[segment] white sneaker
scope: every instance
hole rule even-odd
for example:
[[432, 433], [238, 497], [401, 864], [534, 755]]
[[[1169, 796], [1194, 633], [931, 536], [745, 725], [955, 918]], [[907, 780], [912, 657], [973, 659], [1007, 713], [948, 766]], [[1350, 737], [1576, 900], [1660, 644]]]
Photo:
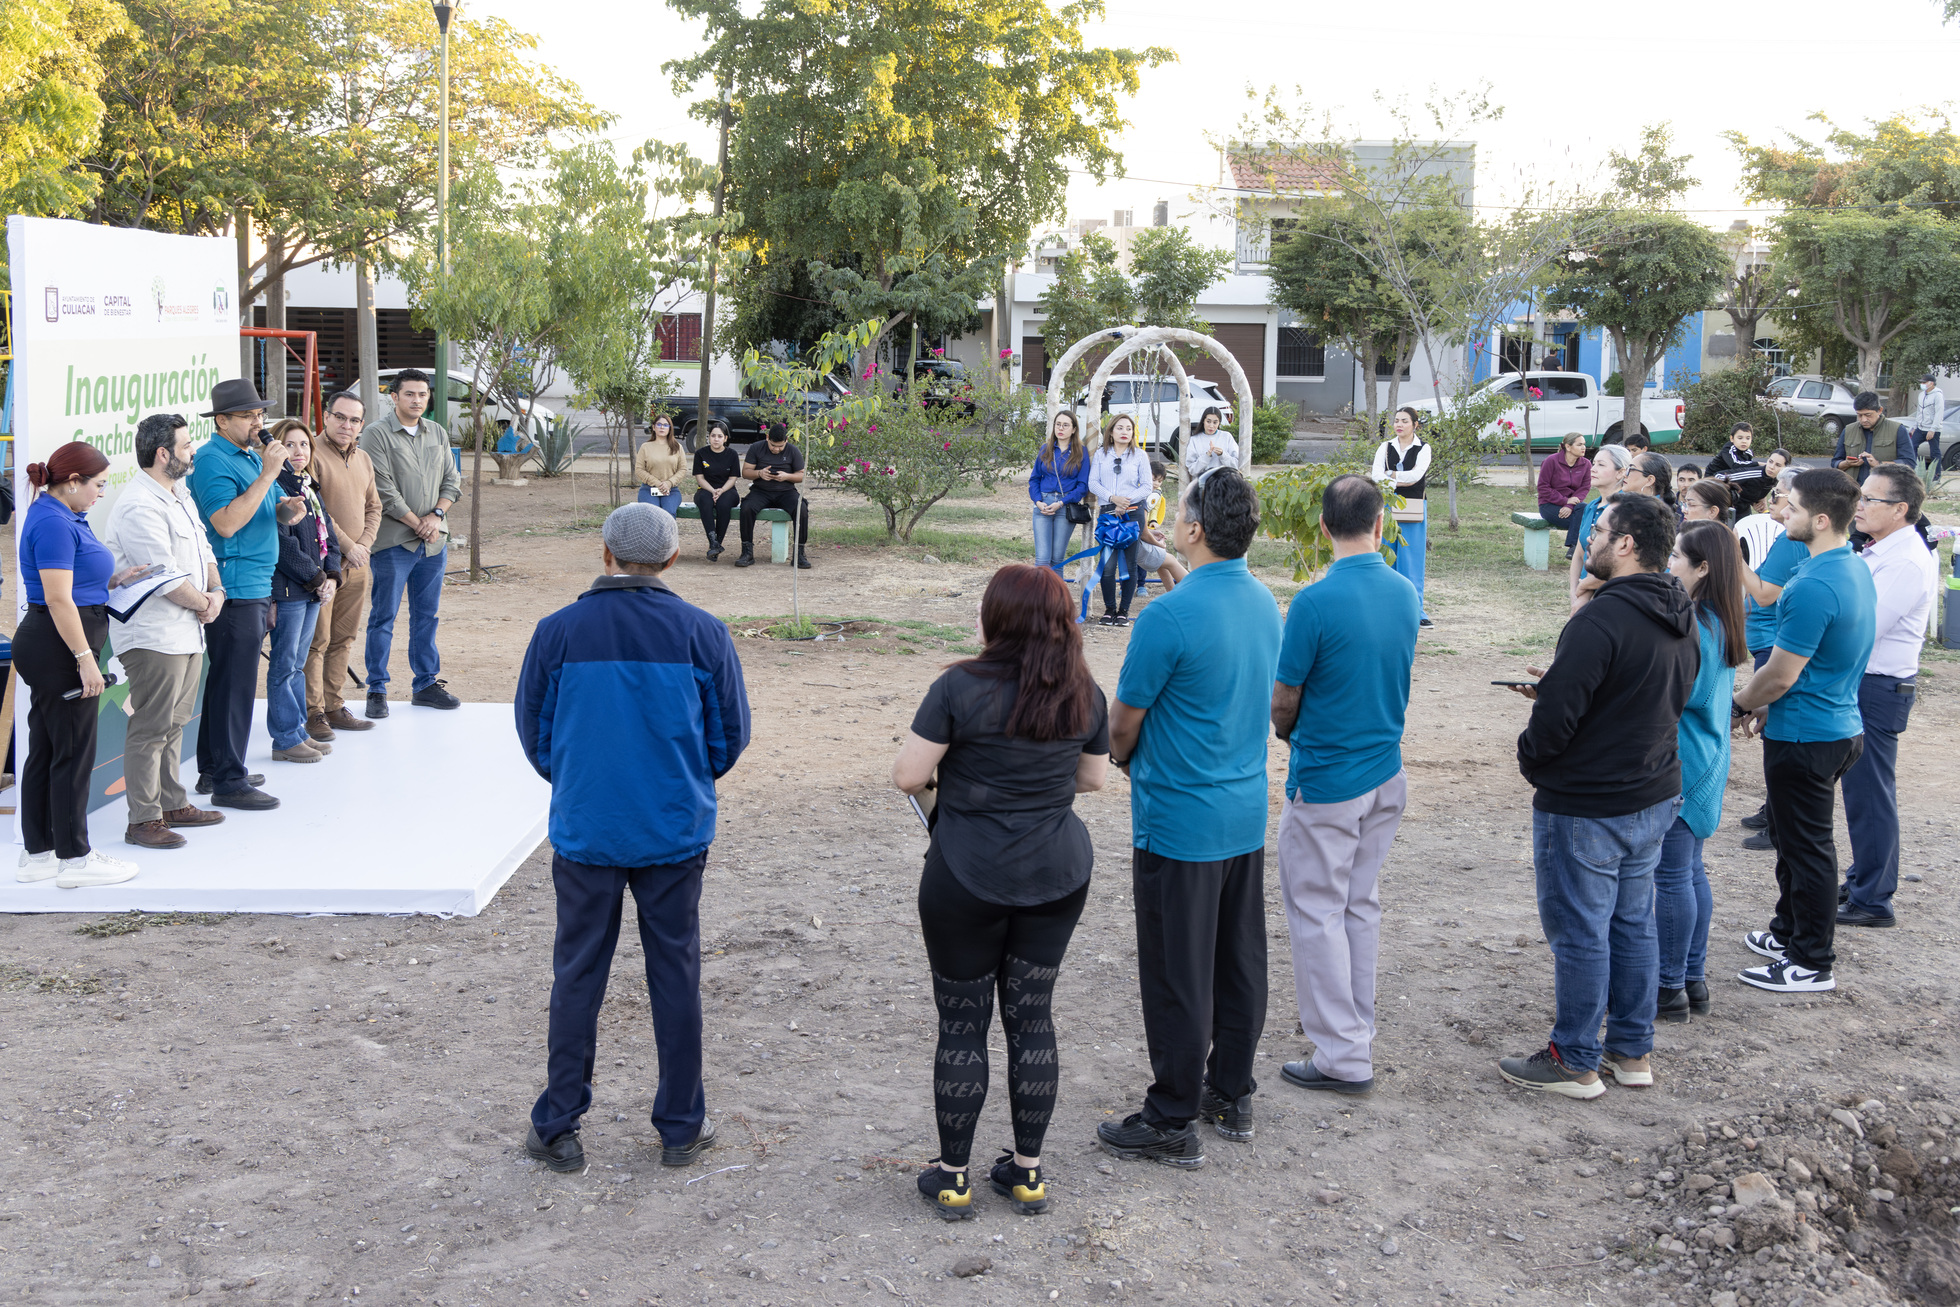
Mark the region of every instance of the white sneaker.
[[16, 878], [18, 882], [34, 882], [48, 879], [56, 875], [59, 869], [53, 851], [49, 850], [39, 854], [29, 854], [24, 851], [20, 855], [18, 872]]
[[137, 864], [91, 851], [83, 859], [62, 859], [56, 883], [59, 888], [75, 888], [111, 885], [124, 882], [136, 876], [139, 870]]
[[1738, 973], [1738, 979], [1749, 985], [1774, 992], [1794, 993], [1827, 992], [1835, 989], [1835, 979], [1829, 971], [1818, 971], [1803, 967], [1787, 959], [1774, 960], [1765, 966], [1750, 968]]
[[1769, 930], [1749, 932], [1745, 935], [1744, 942], [1749, 949], [1759, 955], [1774, 961], [1782, 961], [1786, 955], [1785, 945]]

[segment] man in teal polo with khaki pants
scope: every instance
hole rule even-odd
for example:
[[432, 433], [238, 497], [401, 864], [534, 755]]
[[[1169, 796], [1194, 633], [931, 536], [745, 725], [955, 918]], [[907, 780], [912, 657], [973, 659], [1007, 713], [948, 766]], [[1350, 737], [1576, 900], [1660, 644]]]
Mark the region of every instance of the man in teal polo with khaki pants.
[[1336, 557], [1321, 580], [1294, 596], [1286, 622], [1272, 704], [1274, 733], [1290, 742], [1290, 765], [1278, 837], [1279, 873], [1287, 913], [1301, 1027], [1314, 1046], [1311, 1056], [1282, 1065], [1283, 1080], [1305, 1089], [1357, 1095], [1373, 1088], [1372, 1044], [1376, 1031], [1374, 998], [1381, 910], [1378, 880], [1407, 802], [1407, 780], [1400, 753], [1422, 606], [1414, 585], [1381, 558], [1384, 500], [1374, 481], [1355, 474], [1333, 480], [1323, 494], [1321, 524]]

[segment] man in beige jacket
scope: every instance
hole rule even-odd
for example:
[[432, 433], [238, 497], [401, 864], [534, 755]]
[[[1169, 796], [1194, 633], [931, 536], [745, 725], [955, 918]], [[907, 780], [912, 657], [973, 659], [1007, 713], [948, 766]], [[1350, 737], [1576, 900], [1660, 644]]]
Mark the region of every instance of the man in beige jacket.
[[358, 394], [349, 390], [333, 397], [326, 408], [325, 439], [316, 445], [312, 467], [320, 485], [322, 502], [342, 542], [343, 580], [331, 599], [324, 600], [305, 668], [309, 737], [330, 742], [338, 731], [367, 731], [374, 724], [347, 711], [343, 695], [352, 643], [363, 630], [370, 592], [370, 552], [380, 526], [382, 507], [371, 457], [357, 444], [363, 428], [364, 407]]

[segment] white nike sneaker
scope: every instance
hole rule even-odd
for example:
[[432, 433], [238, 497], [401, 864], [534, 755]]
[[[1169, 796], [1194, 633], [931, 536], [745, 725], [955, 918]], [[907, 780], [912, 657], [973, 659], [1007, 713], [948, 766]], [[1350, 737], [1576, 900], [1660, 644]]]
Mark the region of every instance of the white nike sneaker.
[[16, 878], [18, 882], [36, 882], [54, 877], [59, 870], [53, 850], [49, 850], [39, 854], [29, 854], [23, 851], [19, 859], [19, 868]]
[[1773, 961], [1765, 966], [1750, 968], [1738, 973], [1738, 979], [1744, 983], [1765, 990], [1784, 993], [1803, 993], [1826, 992], [1836, 989], [1832, 972], [1808, 969], [1786, 958]]
[[1744, 938], [1745, 946], [1759, 955], [1774, 961], [1781, 961], [1786, 955], [1785, 945], [1769, 930], [1749, 932]]
[[139, 870], [137, 864], [92, 851], [82, 859], [62, 859], [56, 881], [59, 888], [73, 888], [105, 886], [124, 882], [136, 876]]

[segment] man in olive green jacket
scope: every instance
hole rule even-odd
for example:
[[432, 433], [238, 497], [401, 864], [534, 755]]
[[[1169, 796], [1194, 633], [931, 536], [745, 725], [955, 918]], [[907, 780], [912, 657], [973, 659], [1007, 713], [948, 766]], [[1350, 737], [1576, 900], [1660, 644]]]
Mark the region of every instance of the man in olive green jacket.
[[430, 395], [429, 379], [420, 370], [406, 369], [396, 376], [392, 409], [366, 427], [359, 442], [373, 464], [383, 514], [371, 550], [372, 594], [365, 644], [368, 695], [365, 715], [372, 720], [389, 716], [387, 690], [393, 629], [405, 593], [409, 604], [409, 662], [413, 677], [412, 704], [443, 709], [454, 709], [461, 703], [438, 678], [440, 662], [436, 644], [437, 618], [449, 533], [445, 515], [461, 491], [447, 431], [425, 415]]

